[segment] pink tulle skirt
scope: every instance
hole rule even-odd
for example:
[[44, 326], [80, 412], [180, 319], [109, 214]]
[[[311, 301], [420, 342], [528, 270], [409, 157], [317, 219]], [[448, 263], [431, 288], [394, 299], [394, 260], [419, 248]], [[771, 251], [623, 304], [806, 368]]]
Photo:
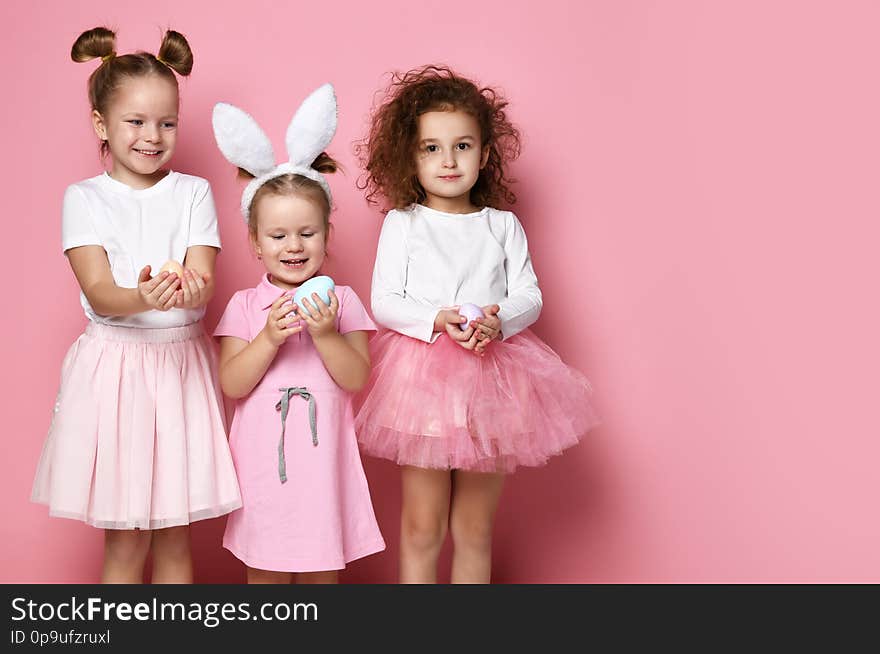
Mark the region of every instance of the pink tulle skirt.
[[174, 328], [142, 329], [90, 323], [68, 352], [62, 367], [61, 384], [54, 415], [37, 469], [31, 500], [48, 505], [51, 516], [77, 519], [97, 527], [111, 529], [161, 529], [221, 515], [241, 507], [239, 488], [225, 432], [225, 420], [216, 370], [216, 354], [200, 323]]
[[505, 341], [491, 343], [482, 359], [442, 334], [432, 345], [391, 331], [383, 331], [370, 342], [373, 371], [368, 385], [356, 399], [357, 416], [354, 423], [363, 452], [404, 465], [438, 469], [458, 469], [483, 472], [511, 472], [518, 466], [538, 466], [577, 442], [599, 422], [590, 402], [591, 386], [582, 374], [563, 363], [556, 353], [527, 329]]

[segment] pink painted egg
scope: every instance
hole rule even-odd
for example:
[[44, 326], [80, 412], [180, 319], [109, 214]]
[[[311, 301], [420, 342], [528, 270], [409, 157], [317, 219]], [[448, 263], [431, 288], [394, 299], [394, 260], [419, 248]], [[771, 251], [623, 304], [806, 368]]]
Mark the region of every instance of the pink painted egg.
[[459, 324], [459, 326], [462, 331], [466, 331], [469, 327], [471, 321], [478, 318], [484, 317], [484, 313], [480, 307], [471, 303], [464, 303], [460, 305], [459, 314], [467, 318], [467, 322]]

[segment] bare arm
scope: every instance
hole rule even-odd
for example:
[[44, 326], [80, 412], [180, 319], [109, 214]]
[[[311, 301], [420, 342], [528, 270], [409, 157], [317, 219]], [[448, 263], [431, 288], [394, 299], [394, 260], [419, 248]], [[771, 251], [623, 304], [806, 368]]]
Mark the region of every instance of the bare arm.
[[175, 306], [180, 281], [177, 275], [164, 272], [151, 279], [149, 265], [140, 271], [137, 288], [122, 288], [116, 285], [105, 250], [98, 245], [89, 245], [69, 249], [66, 254], [79, 284], [93, 310], [100, 316], [129, 316], [154, 309], [165, 311]]
[[251, 342], [235, 337], [228, 336], [221, 339], [220, 346], [219, 379], [224, 394], [233, 399], [238, 399], [247, 395], [252, 391], [263, 377], [277, 354], [278, 350], [290, 335], [301, 332], [303, 327], [293, 311], [293, 305], [286, 303], [287, 299], [283, 294], [274, 302], [267, 318], [266, 326]]
[[335, 322], [339, 307], [338, 299], [334, 291], [329, 291], [330, 305], [326, 304], [313, 292], [311, 302], [307, 299], [302, 300], [305, 310], [300, 309], [298, 313], [306, 325], [326, 369], [338, 386], [349, 392], [357, 392], [368, 382], [371, 367], [367, 343], [368, 339], [366, 331], [355, 331], [341, 335], [336, 329]]
[[207, 305], [214, 293], [215, 288], [214, 275], [214, 268], [218, 250], [211, 246], [189, 246], [183, 263], [185, 270], [181, 288], [182, 292], [179, 296], [176, 306], [182, 308], [195, 308]]
[[220, 343], [220, 353], [219, 376], [221, 387], [225, 395], [233, 399], [238, 399], [247, 395], [253, 390], [262, 378], [276, 356], [278, 348], [272, 345], [262, 332], [251, 342], [231, 336], [222, 337]]
[[370, 374], [371, 366], [369, 356], [367, 331], [354, 331], [342, 335], [335, 331], [324, 336], [313, 338], [313, 342], [327, 370], [335, 382], [344, 390], [350, 392], [356, 392], [362, 389], [367, 382]]

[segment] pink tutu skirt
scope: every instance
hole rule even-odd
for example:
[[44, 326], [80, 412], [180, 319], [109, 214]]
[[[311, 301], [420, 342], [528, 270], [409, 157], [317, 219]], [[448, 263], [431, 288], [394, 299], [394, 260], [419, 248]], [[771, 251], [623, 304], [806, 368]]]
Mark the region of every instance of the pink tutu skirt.
[[557, 354], [527, 329], [505, 341], [490, 343], [482, 359], [442, 334], [432, 345], [391, 331], [382, 331], [370, 344], [373, 369], [370, 381], [357, 399], [359, 407], [355, 424], [362, 451], [404, 465], [438, 469], [458, 469], [483, 472], [511, 472], [519, 465], [536, 467], [576, 443], [599, 422], [590, 402], [591, 388], [587, 378], [561, 361]]
[[62, 377], [55, 412], [37, 469], [31, 500], [48, 505], [51, 516], [77, 519], [97, 527], [109, 529], [161, 529], [225, 514], [241, 506], [239, 489], [227, 441], [224, 414], [216, 372], [216, 353], [201, 324], [159, 329], [128, 328], [90, 323], [68, 352], [62, 367]]

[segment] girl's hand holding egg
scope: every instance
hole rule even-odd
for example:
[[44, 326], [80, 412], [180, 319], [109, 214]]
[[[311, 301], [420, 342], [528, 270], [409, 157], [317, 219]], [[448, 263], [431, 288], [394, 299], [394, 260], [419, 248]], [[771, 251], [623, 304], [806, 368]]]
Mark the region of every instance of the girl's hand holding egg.
[[331, 303], [330, 292], [335, 289], [335, 283], [329, 276], [321, 275], [307, 280], [299, 286], [293, 295], [293, 302], [298, 305], [300, 312], [306, 308], [302, 300], [312, 298], [312, 294], [316, 293], [327, 306]]
[[446, 331], [448, 335], [466, 349], [473, 350], [475, 354], [482, 356], [486, 348], [491, 341], [500, 337], [501, 322], [497, 315], [500, 310], [499, 304], [492, 304], [482, 308], [472, 303], [463, 303], [459, 306], [442, 311], [438, 316], [438, 320], [445, 320]]
[[289, 294], [283, 293], [273, 302], [268, 313], [265, 327], [261, 332], [275, 348], [280, 347], [290, 335], [302, 332], [303, 326], [297, 315], [297, 307], [292, 304]]
[[322, 275], [307, 280], [299, 286], [293, 295], [292, 301], [299, 315], [305, 322], [307, 328], [313, 339], [321, 337], [336, 331], [335, 321], [339, 306], [337, 297], [334, 292], [335, 284], [330, 276]]
[[329, 303], [325, 301], [320, 291], [313, 291], [307, 298], [304, 292], [301, 296], [298, 289], [293, 301], [299, 306], [298, 313], [305, 322], [308, 330], [314, 340], [336, 332], [336, 318], [339, 306], [338, 300], [332, 286], [326, 288], [326, 293]]
[[464, 348], [468, 350], [473, 350], [477, 343], [477, 341], [474, 328], [470, 326], [468, 317], [461, 312], [460, 307], [453, 307], [448, 309], [444, 309], [439, 312], [435, 321], [435, 330], [440, 324], [444, 328], [448, 336]]
[[209, 298], [206, 288], [210, 280], [210, 273], [201, 274], [197, 271], [189, 269], [185, 269], [182, 275], [182, 286], [178, 297], [177, 308], [196, 308], [205, 305]]
[[472, 322], [479, 318], [485, 317], [481, 307], [471, 303], [462, 303], [459, 308], [458, 313], [466, 318], [466, 321], [462, 322], [459, 326], [462, 331], [466, 331], [469, 327], [473, 327]]
[[184, 273], [184, 269], [182, 265], [175, 260], [167, 260], [159, 270], [159, 275], [163, 272], [173, 273], [177, 275], [178, 277], [183, 278]]
[[482, 311], [483, 316], [472, 319], [470, 323], [475, 329], [476, 335], [479, 342], [475, 348], [475, 353], [480, 355], [484, 354], [486, 348], [492, 340], [496, 339], [501, 337], [501, 322], [497, 315], [500, 310], [500, 306], [496, 304], [485, 306]]
[[151, 268], [148, 264], [140, 271], [137, 288], [142, 300], [149, 308], [164, 312], [174, 307], [177, 301], [181, 280], [180, 275], [175, 271], [170, 273], [164, 266], [155, 277], [151, 277]]
[[175, 294], [174, 308], [190, 309], [199, 307], [205, 304], [208, 299], [205, 289], [210, 279], [210, 274], [201, 275], [198, 271], [184, 268], [177, 260], [169, 260], [160, 268], [159, 276], [164, 272], [170, 275], [176, 275], [180, 282], [180, 288]]

